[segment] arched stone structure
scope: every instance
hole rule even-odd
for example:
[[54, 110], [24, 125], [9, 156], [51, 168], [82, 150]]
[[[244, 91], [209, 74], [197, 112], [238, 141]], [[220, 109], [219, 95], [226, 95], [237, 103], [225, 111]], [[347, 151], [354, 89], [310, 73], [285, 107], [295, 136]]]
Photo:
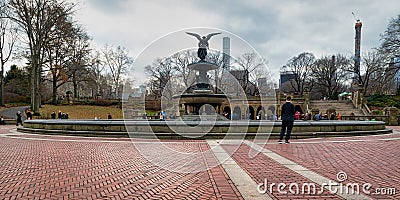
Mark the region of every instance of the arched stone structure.
[[299, 105], [295, 105], [295, 111], [298, 111], [302, 114], [304, 114], [302, 107]]
[[250, 105], [247, 109], [246, 116], [247, 119], [254, 120], [255, 118], [255, 112], [253, 107], [251, 106]]
[[242, 118], [242, 114], [241, 110], [239, 106], [235, 106], [233, 110], [232, 117], [233, 120], [240, 120]]
[[261, 119], [265, 119], [265, 113], [266, 115], [265, 110], [265, 108], [264, 107], [260, 105], [257, 109], [257, 111], [256, 115], [260, 117], [257, 119], [263, 120]]
[[229, 106], [225, 106], [223, 109], [223, 113], [227, 115], [224, 116], [228, 119], [231, 119], [232, 111], [231, 113], [231, 108]]

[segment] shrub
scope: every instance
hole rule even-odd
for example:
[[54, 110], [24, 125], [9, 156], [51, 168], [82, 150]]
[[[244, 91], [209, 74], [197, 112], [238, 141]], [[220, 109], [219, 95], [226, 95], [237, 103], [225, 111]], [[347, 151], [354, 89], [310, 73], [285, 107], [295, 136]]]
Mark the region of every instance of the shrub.
[[110, 106], [115, 104], [110, 100], [102, 99], [98, 99], [94, 101], [93, 104], [93, 105], [100, 106]]
[[372, 106], [383, 107], [387, 107], [387, 106], [391, 107], [395, 107], [400, 108], [400, 103], [398, 97], [394, 97], [385, 95], [377, 94], [375, 94], [367, 98], [367, 105]]

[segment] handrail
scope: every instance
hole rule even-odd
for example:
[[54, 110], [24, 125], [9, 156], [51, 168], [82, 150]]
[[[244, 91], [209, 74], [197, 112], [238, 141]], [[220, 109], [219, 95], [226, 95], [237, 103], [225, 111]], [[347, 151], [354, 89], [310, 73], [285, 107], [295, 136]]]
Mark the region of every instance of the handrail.
[[363, 106], [365, 108], [369, 115], [371, 114], [371, 111], [366, 103], [364, 103]]

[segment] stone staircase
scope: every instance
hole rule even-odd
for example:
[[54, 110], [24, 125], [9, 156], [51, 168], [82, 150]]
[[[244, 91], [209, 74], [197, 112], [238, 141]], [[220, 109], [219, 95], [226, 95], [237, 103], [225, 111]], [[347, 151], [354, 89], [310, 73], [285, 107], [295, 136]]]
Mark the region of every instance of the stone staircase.
[[353, 113], [357, 116], [364, 116], [364, 113], [360, 110], [355, 108], [351, 101], [347, 101], [329, 100], [313, 100], [309, 103], [311, 104], [310, 107], [312, 109], [319, 109], [321, 113], [326, 113], [327, 109], [334, 108], [336, 109], [336, 113], [340, 113], [343, 116], [348, 116], [352, 113]]

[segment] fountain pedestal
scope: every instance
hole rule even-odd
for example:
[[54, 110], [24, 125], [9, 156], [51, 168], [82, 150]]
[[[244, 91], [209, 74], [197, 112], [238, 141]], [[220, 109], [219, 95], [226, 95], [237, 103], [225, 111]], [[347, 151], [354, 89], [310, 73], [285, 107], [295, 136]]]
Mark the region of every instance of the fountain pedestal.
[[[179, 99], [179, 106], [185, 110], [182, 116], [183, 119], [190, 119], [195, 118], [200, 120], [204, 117], [199, 117], [201, 116], [210, 115], [211, 119], [213, 115], [220, 115], [222, 110], [221, 107], [223, 101], [227, 100], [227, 96], [224, 94], [214, 94], [209, 79], [207, 76], [207, 71], [218, 69], [218, 65], [201, 60], [200, 61], [192, 64], [188, 65], [188, 68], [199, 72], [196, 78], [196, 84], [193, 91], [191, 93], [187, 92], [183, 94], [179, 95], [175, 95], [173, 98]], [[220, 120], [222, 118], [218, 117], [216, 118]], [[204, 119], [208, 119], [205, 116]]]

